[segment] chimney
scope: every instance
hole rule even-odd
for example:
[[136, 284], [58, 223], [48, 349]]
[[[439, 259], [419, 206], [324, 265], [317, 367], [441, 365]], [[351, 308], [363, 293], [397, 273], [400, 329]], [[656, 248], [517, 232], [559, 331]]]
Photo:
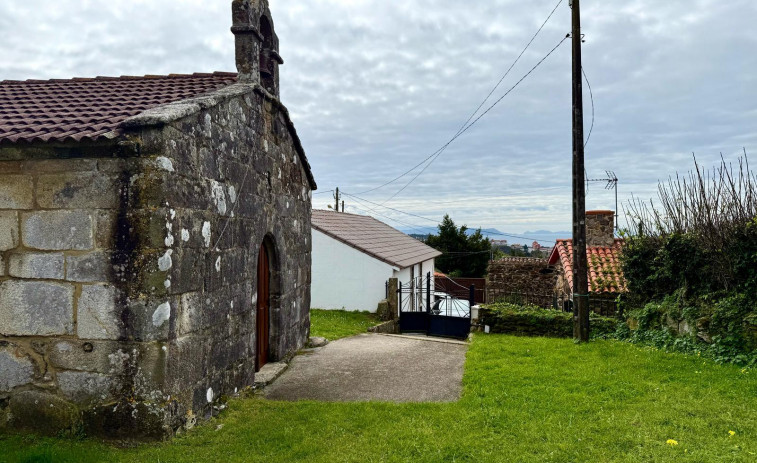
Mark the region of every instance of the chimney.
[[235, 50], [236, 66], [238, 73], [238, 81], [248, 83], [260, 83], [260, 75], [259, 60], [262, 37], [257, 27], [259, 14], [255, 9], [251, 0], [232, 0], [232, 17], [233, 23], [231, 30], [235, 37]]
[[594, 211], [586, 211], [586, 241], [587, 247], [595, 247], [599, 246], [606, 247], [614, 245], [614, 211], [604, 210], [596, 210]]

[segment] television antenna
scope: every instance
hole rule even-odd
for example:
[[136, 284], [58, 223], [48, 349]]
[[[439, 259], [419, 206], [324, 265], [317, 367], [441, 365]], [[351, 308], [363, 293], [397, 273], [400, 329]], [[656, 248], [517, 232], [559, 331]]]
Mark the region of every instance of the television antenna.
[[614, 171], [605, 170], [606, 178], [589, 179], [587, 174], [586, 177], [586, 190], [588, 195], [589, 187], [589, 183], [605, 183], [605, 190], [614, 190], [615, 198], [615, 226], [616, 232], [618, 229], [618, 179]]

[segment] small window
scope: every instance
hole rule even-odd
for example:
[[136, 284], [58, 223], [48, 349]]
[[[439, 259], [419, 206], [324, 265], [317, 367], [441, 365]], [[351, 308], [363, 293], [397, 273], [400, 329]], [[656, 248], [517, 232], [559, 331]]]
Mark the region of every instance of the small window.
[[273, 92], [275, 84], [275, 66], [272, 54], [274, 50], [274, 44], [273, 29], [270, 20], [265, 16], [260, 17], [260, 33], [264, 39], [261, 47], [259, 60], [260, 62], [260, 76], [261, 84], [268, 90]]

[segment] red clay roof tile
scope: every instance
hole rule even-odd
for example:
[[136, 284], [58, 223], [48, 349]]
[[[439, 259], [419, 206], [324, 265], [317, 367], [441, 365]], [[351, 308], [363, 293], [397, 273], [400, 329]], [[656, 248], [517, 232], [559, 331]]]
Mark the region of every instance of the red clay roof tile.
[[216, 72], [217, 73], [175, 74], [164, 76], [131, 76], [15, 81], [0, 81], [0, 143], [37, 142], [59, 142], [101, 139], [111, 132], [117, 132], [120, 122], [153, 107], [197, 96], [236, 82], [236, 73]]
[[[622, 272], [620, 257], [623, 243], [623, 239], [615, 239], [614, 245], [606, 247], [587, 247], [589, 291], [595, 293], [619, 293], [627, 291], [626, 282]], [[571, 239], [557, 240], [548, 264], [553, 265], [560, 261], [564, 270], [565, 276], [572, 290], [573, 280], [573, 247]]]

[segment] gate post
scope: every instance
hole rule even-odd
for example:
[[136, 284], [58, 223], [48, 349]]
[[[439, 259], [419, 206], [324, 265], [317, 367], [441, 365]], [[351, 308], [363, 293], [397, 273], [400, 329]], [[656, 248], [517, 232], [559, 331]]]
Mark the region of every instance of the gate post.
[[399, 311], [398, 298], [398, 278], [390, 278], [388, 281], [388, 293], [387, 298], [389, 307], [389, 311], [391, 315], [391, 319], [394, 320], [398, 318]]
[[475, 304], [475, 285], [471, 285], [469, 291], [469, 308], [472, 308]]
[[426, 296], [426, 312], [430, 312], [431, 304], [431, 272], [428, 272], [427, 275]]

